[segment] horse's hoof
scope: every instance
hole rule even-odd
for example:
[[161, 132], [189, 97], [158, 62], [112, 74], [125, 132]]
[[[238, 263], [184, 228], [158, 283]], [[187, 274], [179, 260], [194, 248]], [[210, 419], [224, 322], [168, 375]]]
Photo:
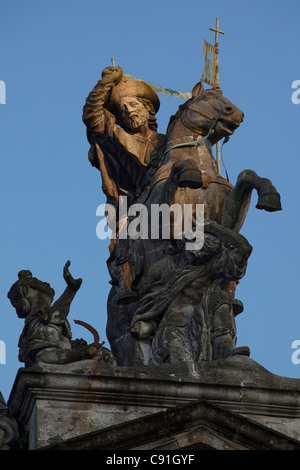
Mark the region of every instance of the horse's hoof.
[[188, 169], [181, 172], [178, 183], [179, 188], [180, 187], [188, 187], [193, 189], [197, 189], [201, 187], [203, 183], [202, 182], [202, 178], [201, 173], [202, 172], [197, 169]]
[[238, 300], [239, 299], [234, 299], [233, 302], [233, 308], [234, 316], [236, 316], [241, 313], [243, 312], [244, 308], [242, 301]]
[[256, 207], [257, 209], [264, 210], [271, 212], [282, 210], [281, 202], [279, 193], [269, 193], [259, 197]]

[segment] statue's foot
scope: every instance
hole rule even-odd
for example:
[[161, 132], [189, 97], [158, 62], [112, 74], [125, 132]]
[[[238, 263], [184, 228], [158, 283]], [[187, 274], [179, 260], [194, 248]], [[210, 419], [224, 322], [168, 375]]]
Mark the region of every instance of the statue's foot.
[[250, 355], [250, 348], [246, 346], [240, 346], [242, 347], [237, 347], [232, 350], [230, 356], [233, 356], [240, 355], [249, 357]]
[[154, 323], [150, 321], [151, 322], [138, 321], [132, 326], [128, 328], [129, 331], [132, 336], [137, 339], [142, 339], [149, 338], [154, 331], [155, 327]]
[[282, 210], [282, 209], [279, 192], [275, 191], [274, 192], [263, 194], [259, 197], [256, 207], [258, 209], [262, 210], [262, 209], [270, 212]]

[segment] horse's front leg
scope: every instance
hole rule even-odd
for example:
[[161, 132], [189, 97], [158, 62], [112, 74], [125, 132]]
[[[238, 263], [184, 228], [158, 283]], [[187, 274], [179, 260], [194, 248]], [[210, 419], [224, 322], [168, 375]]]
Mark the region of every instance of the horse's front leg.
[[258, 198], [256, 208], [265, 210], [271, 212], [281, 210], [280, 196], [270, 180], [266, 178], [259, 177], [253, 170], [244, 170], [239, 175], [234, 190], [227, 196], [222, 217], [222, 225], [223, 225], [235, 231], [239, 232], [242, 226], [248, 211], [253, 189], [257, 190]]
[[178, 188], [187, 188], [198, 189], [203, 185], [201, 172], [198, 168], [196, 164], [191, 158], [187, 158], [187, 159], [180, 161], [175, 162], [170, 168], [169, 174], [167, 178], [164, 183], [160, 187], [160, 203], [164, 203], [171, 204], [174, 198], [174, 196]]

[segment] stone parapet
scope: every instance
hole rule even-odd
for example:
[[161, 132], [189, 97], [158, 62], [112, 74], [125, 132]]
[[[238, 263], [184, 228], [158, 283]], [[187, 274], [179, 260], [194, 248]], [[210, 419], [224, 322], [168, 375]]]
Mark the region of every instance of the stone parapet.
[[66, 366], [40, 364], [32, 367], [19, 369], [7, 405], [10, 412], [18, 422], [23, 432], [29, 435], [29, 449], [38, 449], [58, 445], [71, 439], [117, 426], [164, 411], [204, 401], [280, 433], [289, 438], [300, 441], [300, 380], [282, 377], [273, 374], [248, 357], [233, 357], [227, 360], [189, 364], [167, 364], [155, 367], [144, 366], [133, 368], [112, 366], [97, 359], [88, 360]]

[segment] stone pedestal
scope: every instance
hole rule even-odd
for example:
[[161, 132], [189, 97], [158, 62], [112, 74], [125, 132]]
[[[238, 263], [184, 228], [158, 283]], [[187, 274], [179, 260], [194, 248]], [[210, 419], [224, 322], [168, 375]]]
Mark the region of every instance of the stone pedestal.
[[[133, 368], [115, 367], [95, 359], [64, 366], [40, 364], [30, 368], [21, 368], [18, 373], [8, 403], [8, 409], [20, 425], [21, 433], [28, 433], [30, 449], [55, 448], [89, 448], [106, 449], [111, 445], [113, 449], [152, 448], [161, 445], [149, 437], [159, 423], [168, 421], [168, 430], [165, 429], [164, 442], [170, 442], [178, 430], [187, 428], [186, 417], [191, 414], [190, 421], [198, 422], [198, 446], [206, 446], [203, 435], [209, 436], [213, 429], [212, 448], [221, 448], [220, 440], [233, 448], [261, 448], [256, 437], [260, 435], [262, 448], [270, 448], [282, 445], [296, 446], [300, 451], [300, 380], [281, 377], [274, 375], [249, 358], [236, 356], [226, 360], [195, 364], [167, 364], [162, 366]], [[232, 438], [232, 429], [242, 430]], [[174, 448], [174, 442], [165, 448]], [[266, 447], [265, 442], [274, 443]], [[242, 438], [243, 432], [248, 435]], [[186, 407], [186, 413], [181, 411]]]

